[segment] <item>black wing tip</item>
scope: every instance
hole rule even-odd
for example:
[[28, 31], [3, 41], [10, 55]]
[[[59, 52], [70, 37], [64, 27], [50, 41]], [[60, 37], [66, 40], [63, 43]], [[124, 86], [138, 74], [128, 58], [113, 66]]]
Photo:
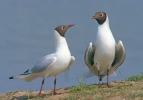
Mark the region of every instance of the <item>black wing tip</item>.
[[8, 78], [10, 79], [14, 79], [12, 75], [11, 77]]
[[24, 73], [28, 73], [29, 69], [24, 72]]

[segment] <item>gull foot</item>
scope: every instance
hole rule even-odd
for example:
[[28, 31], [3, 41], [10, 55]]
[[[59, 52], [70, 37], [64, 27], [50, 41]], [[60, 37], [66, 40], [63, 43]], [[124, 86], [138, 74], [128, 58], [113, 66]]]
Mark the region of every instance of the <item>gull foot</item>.
[[101, 85], [98, 85], [98, 88], [101, 88]]
[[108, 88], [112, 88], [114, 86], [108, 85], [107, 86]]
[[62, 93], [53, 92], [53, 95], [61, 95]]
[[46, 94], [39, 93], [37, 96], [43, 98]]

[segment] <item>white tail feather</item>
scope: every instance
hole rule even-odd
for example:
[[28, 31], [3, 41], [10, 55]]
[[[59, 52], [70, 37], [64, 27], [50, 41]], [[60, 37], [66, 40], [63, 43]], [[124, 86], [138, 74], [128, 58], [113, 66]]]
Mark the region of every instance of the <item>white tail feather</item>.
[[29, 82], [33, 80], [39, 76], [32, 74], [28, 74], [30, 75], [23, 75], [13, 76], [13, 79], [20, 79], [24, 81]]

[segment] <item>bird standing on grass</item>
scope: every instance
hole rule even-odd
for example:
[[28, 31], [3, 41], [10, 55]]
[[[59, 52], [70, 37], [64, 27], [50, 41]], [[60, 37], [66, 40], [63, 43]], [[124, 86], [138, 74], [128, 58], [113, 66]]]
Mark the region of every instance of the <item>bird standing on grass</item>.
[[73, 24], [69, 24], [71, 25], [62, 25], [55, 28], [54, 32], [55, 44], [56, 48], [56, 52], [45, 56], [38, 61], [33, 67], [34, 68], [29, 69], [22, 74], [21, 74], [17, 76], [13, 76], [8, 79], [20, 79], [28, 82], [34, 80], [35, 78], [42, 77], [43, 79], [41, 86], [41, 87], [40, 91], [38, 95], [40, 97], [44, 97], [42, 96], [46, 95], [41, 93], [45, 78], [53, 76], [55, 77], [54, 84], [54, 89], [53, 94], [55, 95], [57, 94], [55, 90], [56, 90], [56, 80], [58, 75], [63, 72], [69, 69], [73, 64], [75, 60], [76, 59], [72, 56], [71, 55], [70, 51], [68, 47], [68, 45], [66, 41], [65, 34], [68, 29], [73, 26], [75, 25]]
[[101, 82], [103, 77], [107, 76], [107, 86], [109, 86], [108, 83], [108, 76], [112, 74], [123, 62], [125, 58], [125, 50], [123, 44], [121, 40], [116, 44], [115, 40], [109, 26], [109, 20], [107, 14], [104, 12], [98, 12], [93, 16], [92, 15], [91, 19], [96, 19], [99, 25], [98, 24], [98, 28], [96, 36], [96, 40], [94, 44], [90, 43], [85, 53], [84, 60], [85, 58], [85, 62], [89, 69], [90, 69], [88, 74], [91, 73], [92, 73], [98, 77], [99, 79], [99, 88], [100, 86], [100, 80]]

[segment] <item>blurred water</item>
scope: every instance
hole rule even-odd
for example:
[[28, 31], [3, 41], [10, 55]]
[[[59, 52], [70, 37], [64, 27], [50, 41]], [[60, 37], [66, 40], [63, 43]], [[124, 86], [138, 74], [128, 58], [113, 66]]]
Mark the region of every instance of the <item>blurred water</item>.
[[[68, 42], [71, 53], [76, 58], [76, 62], [70, 70], [67, 77], [65, 77], [65, 73], [59, 74], [57, 82], [57, 88], [67, 87], [74, 85], [79, 85], [78, 77], [82, 76], [87, 69], [84, 63], [84, 53], [87, 46], [89, 42], [94, 42], [97, 29], [97, 22], [94, 20], [90, 20], [90, 18], [95, 12], [100, 11], [104, 11], [108, 14], [110, 22], [110, 26], [116, 41], [122, 40], [124, 44], [126, 51], [126, 57], [125, 62], [116, 70], [117, 76], [115, 77], [109, 77], [110, 81], [116, 80], [119, 81], [124, 79], [132, 75], [139, 74], [143, 71], [142, 63], [143, 55], [142, 57], [143, 45], [143, 33], [142, 29], [143, 15], [142, 8], [143, 1], [120, 0], [108, 1], [86, 1], [80, 0], [76, 1], [72, 0], [37, 0], [1, 0], [0, 3], [0, 59], [1, 63], [0, 68], [0, 93], [18, 90], [39, 90], [42, 81], [41, 77], [31, 82], [26, 82], [19, 80], [9, 80], [8, 78], [13, 75], [17, 75], [22, 73], [28, 69], [38, 61], [42, 56], [46, 55], [55, 51], [53, 36], [53, 31], [56, 26], [63, 24], [75, 24], [75, 26], [71, 28], [67, 31], [66, 37]], [[43, 90], [53, 89], [53, 85], [54, 77], [46, 79]], [[97, 77], [93, 77], [85, 80], [84, 79], [84, 83], [90, 84], [98, 82]], [[118, 73], [121, 72], [122, 76]], [[102, 81], [106, 81], [106, 77], [105, 79]]]

